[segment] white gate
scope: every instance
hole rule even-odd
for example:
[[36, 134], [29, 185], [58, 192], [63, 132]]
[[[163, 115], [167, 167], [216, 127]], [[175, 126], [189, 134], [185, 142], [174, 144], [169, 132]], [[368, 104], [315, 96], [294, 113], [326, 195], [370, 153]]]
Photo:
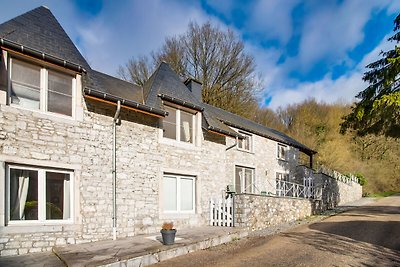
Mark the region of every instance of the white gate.
[[230, 197], [226, 199], [217, 199], [219, 200], [211, 199], [210, 202], [210, 225], [213, 226], [220, 226], [233, 227], [233, 199], [234, 198]]

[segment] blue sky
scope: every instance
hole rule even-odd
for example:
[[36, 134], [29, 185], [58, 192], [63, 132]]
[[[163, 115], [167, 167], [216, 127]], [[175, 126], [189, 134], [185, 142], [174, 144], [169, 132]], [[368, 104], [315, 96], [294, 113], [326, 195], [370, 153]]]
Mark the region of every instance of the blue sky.
[[258, 96], [259, 102], [274, 109], [312, 97], [328, 103], [339, 102], [352, 103], [355, 95], [365, 87], [362, 77], [366, 65], [378, 58], [380, 50], [387, 50], [395, 46], [385, 40], [392, 34], [394, 17], [400, 12], [400, 1], [392, 0], [307, 0], [254, 0], [246, 1], [224, 0], [207, 0], [195, 1], [173, 0], [166, 1], [158, 0], [126, 0], [112, 1], [76, 0], [40, 1], [13, 0], [3, 4], [0, 13], [0, 23], [5, 21], [41, 5], [48, 6], [93, 68], [115, 76], [118, 67], [123, 64], [132, 56], [148, 55], [161, 46], [166, 36], [177, 35], [185, 31], [190, 20], [200, 23], [210, 21], [223, 29], [231, 28], [244, 42], [247, 52], [255, 57], [258, 72], [262, 80], [263, 87]]

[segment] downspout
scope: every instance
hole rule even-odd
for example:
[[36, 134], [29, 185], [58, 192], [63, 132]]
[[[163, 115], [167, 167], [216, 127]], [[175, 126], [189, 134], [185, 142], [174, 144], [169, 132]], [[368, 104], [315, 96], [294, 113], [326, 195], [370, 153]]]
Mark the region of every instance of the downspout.
[[237, 146], [238, 144], [238, 138], [236, 135], [235, 143], [229, 147], [225, 149], [227, 150], [225, 151], [227, 151]]
[[119, 118], [121, 105], [119, 99], [117, 102], [117, 107], [116, 112], [113, 119], [113, 137], [112, 166], [112, 170], [113, 180], [112, 184], [113, 188], [113, 218], [112, 216], [113, 222], [113, 240], [116, 240], [117, 236], [117, 226], [116, 219], [117, 221], [116, 214], [116, 126], [119, 122]]

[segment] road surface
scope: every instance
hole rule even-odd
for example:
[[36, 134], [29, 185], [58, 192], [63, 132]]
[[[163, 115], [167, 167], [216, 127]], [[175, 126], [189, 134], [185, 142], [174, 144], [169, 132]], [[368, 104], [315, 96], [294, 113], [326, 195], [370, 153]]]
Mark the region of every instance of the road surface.
[[159, 263], [154, 265], [155, 267], [170, 266], [294, 266], [400, 266], [400, 195], [380, 199], [369, 205], [356, 208], [316, 223], [302, 226], [273, 236], [269, 236], [248, 238], [205, 250], [196, 252]]

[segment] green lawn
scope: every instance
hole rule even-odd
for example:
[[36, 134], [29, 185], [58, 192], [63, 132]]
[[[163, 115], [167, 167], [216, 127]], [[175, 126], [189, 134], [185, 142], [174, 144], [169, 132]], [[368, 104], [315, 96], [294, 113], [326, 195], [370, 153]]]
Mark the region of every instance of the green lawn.
[[385, 197], [390, 196], [399, 192], [388, 191], [390, 192], [383, 192], [379, 193], [369, 194], [368, 197]]

